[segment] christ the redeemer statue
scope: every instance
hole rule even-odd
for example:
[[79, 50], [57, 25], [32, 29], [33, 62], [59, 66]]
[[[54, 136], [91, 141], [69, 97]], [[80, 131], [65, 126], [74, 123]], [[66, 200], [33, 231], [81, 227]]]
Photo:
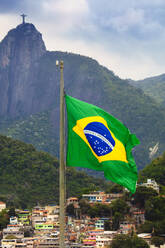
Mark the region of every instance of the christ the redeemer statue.
[[22, 24], [25, 24], [25, 17], [28, 15], [23, 14], [21, 15], [23, 20], [21, 21], [23, 21]]

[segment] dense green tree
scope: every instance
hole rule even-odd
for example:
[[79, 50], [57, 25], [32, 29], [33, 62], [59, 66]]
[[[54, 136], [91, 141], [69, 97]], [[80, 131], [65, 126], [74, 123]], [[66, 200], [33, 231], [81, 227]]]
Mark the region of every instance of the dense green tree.
[[151, 244], [156, 245], [154, 246], [159, 247], [164, 244], [164, 240], [160, 237], [156, 236], [153, 236], [151, 239]]
[[156, 182], [161, 185], [165, 186], [165, 151], [162, 155], [156, 158], [142, 170], [140, 171], [139, 176], [140, 181], [148, 180], [146, 179], [148, 178], [155, 179]]
[[107, 220], [105, 220], [104, 223], [104, 230], [107, 231], [112, 229], [112, 225], [109, 219]]
[[70, 204], [66, 207], [66, 211], [67, 215], [71, 216], [75, 216], [75, 209], [73, 204]]
[[3, 228], [7, 228], [6, 227], [9, 222], [9, 216], [6, 209], [5, 209], [1, 211], [0, 214], [0, 230], [2, 230]]
[[165, 209], [165, 198], [161, 197], [153, 197], [153, 198], [148, 200], [145, 205], [145, 216], [147, 220], [153, 221], [157, 222], [155, 221], [161, 221], [165, 220], [165, 215], [164, 217]]
[[145, 223], [140, 226], [139, 225], [138, 232], [147, 232], [151, 233], [152, 232], [155, 236], [157, 235], [164, 234], [165, 222], [165, 218], [164, 214], [165, 210], [165, 198], [163, 197], [156, 196], [156, 197], [151, 198], [145, 202], [145, 216], [146, 220]]
[[153, 228], [154, 226], [153, 231], [153, 233], [155, 236], [164, 234], [165, 224], [165, 218], [160, 221], [155, 221], [157, 222], [153, 221], [152, 224], [153, 222]]
[[13, 207], [9, 208], [9, 209], [8, 213], [9, 217], [16, 216], [15, 208]]
[[122, 213], [124, 215], [129, 213], [130, 208], [126, 202], [122, 199], [119, 199], [112, 201], [111, 205], [110, 205], [112, 210], [112, 214], [116, 213], [114, 212]]
[[142, 239], [135, 235], [132, 236], [132, 237], [128, 235], [127, 235], [122, 234], [118, 235], [113, 239], [111, 244], [110, 247], [111, 248], [122, 248], [120, 247], [125, 248], [149, 248], [149, 245]]
[[99, 189], [99, 187], [93, 184], [90, 184], [92, 185], [88, 185], [87, 187], [82, 188], [82, 194], [89, 194], [94, 191], [98, 191]]
[[[25, 227], [22, 230], [24, 232], [24, 237], [32, 237], [34, 235], [34, 229], [32, 227], [30, 229]], [[21, 229], [20, 229], [21, 230]]]
[[88, 212], [88, 215], [92, 218], [94, 218], [99, 216], [99, 207], [96, 205], [93, 206], [92, 205]]
[[153, 197], [158, 195], [158, 194], [154, 189], [143, 186], [138, 186], [140, 187], [137, 187], [136, 193], [134, 195], [134, 203], [138, 205], [139, 205], [140, 208], [144, 208], [145, 207], [145, 203], [148, 199], [153, 198]]
[[143, 239], [138, 237], [139, 236], [134, 235], [132, 238], [132, 248], [149, 248], [149, 246], [147, 242]]
[[79, 202], [80, 207], [81, 211], [82, 216], [83, 215], [87, 215], [89, 211], [91, 208], [91, 207], [88, 201], [84, 199], [81, 199]]
[[110, 217], [112, 214], [112, 210], [110, 206], [111, 205], [101, 204], [97, 204], [97, 205], [99, 208], [99, 217], [103, 217], [101, 216], [106, 217]]
[[[87, 213], [91, 218], [98, 217], [110, 217], [112, 212], [112, 210], [110, 206], [105, 204], [97, 203], [94, 204], [87, 209]], [[80, 206], [81, 208], [81, 205]]]
[[106, 189], [106, 193], [122, 193], [123, 191], [123, 187], [121, 185], [117, 184], [112, 184]]
[[118, 230], [120, 226], [120, 223], [124, 218], [123, 214], [119, 212], [115, 212], [113, 215], [112, 220], [112, 230]]
[[148, 221], [146, 220], [144, 224], [141, 224], [138, 228], [138, 233], [151, 233], [153, 231], [154, 223], [152, 221]]
[[87, 200], [85, 199], [81, 199], [79, 202], [81, 214], [85, 215], [89, 215], [91, 218], [98, 217], [111, 217], [112, 213], [112, 209], [110, 205], [103, 204], [99, 203], [96, 203], [91, 206]]

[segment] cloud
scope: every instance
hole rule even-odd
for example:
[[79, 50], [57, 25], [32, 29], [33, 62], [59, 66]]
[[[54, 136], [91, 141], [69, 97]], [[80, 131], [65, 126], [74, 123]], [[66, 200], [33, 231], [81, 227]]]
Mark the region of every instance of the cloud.
[[117, 0], [110, 0], [112, 1], [104, 0], [43, 0], [1, 0], [0, 5], [0, 23], [3, 23], [0, 34], [2, 36], [6, 34], [8, 30], [16, 26], [21, 23], [21, 18], [19, 15], [23, 13], [27, 14], [26, 22], [32, 22], [42, 34], [48, 50], [54, 50], [69, 51], [92, 57], [96, 59], [102, 64], [106, 66], [122, 78], [126, 78], [131, 77], [135, 79], [160, 73], [164, 73], [165, 63], [164, 59], [165, 55], [164, 43], [165, 43], [165, 0]]
[[68, 15], [73, 15], [71, 14], [78, 16], [80, 13], [80, 15], [85, 12], [88, 11], [88, 6], [86, 1], [84, 0], [78, 0], [80, 1], [74, 0], [70, 0], [68, 5], [68, 0], [55, 0], [57, 1], [51, 0], [46, 0], [48, 1], [43, 1], [42, 5], [45, 11], [51, 13], [51, 12], [56, 13], [58, 13], [58, 15], [63, 15], [65, 18], [65, 14]]
[[136, 10], [132, 8], [129, 8], [128, 10], [121, 15], [116, 15], [118, 16], [112, 17], [109, 21], [108, 26], [112, 26], [115, 30], [119, 32], [123, 32], [127, 31], [134, 26], [140, 25], [141, 26], [144, 22], [144, 10], [140, 9]]
[[[114, 32], [117, 34], [121, 34], [125, 33], [128, 35], [133, 36], [137, 35], [140, 39], [142, 36], [151, 38], [153, 32], [153, 38], [155, 33], [158, 33], [156, 29], [164, 30], [165, 2], [160, 0], [155, 0], [151, 1], [147, 0], [142, 0], [138, 1], [132, 0], [117, 0], [117, 5], [115, 0], [108, 1], [106, 0], [98, 1], [100, 0], [90, 0], [89, 3], [89, 8], [92, 14], [91, 14], [93, 23], [95, 23], [97, 27], [103, 29], [108, 32]], [[106, 6], [106, 8], [102, 8], [102, 6]]]
[[14, 28], [16, 28], [14, 27], [18, 25], [18, 20], [22, 21], [21, 20], [21, 17], [17, 16], [19, 17], [15, 16], [15, 14], [1, 14], [0, 17], [0, 23], [3, 23], [3, 25], [1, 25], [0, 34], [0, 41], [5, 37], [9, 30]]
[[11, 0], [13, 1], [9, 0], [1, 0], [0, 5], [0, 13], [5, 13], [18, 11], [18, 10], [20, 11], [21, 7], [22, 9], [25, 4], [26, 6], [26, 0]]
[[42, 7], [45, 15], [49, 15], [50, 20], [54, 21], [57, 28], [58, 30], [58, 25], [60, 30], [65, 33], [75, 29], [76, 27], [81, 28], [86, 22], [87, 17], [88, 19], [88, 6], [86, 1], [84, 0], [78, 0], [80, 1], [74, 0], [70, 0], [68, 5], [68, 0], [55, 0], [57, 1], [51, 0], [47, 0], [49, 1], [43, 1], [42, 3]]

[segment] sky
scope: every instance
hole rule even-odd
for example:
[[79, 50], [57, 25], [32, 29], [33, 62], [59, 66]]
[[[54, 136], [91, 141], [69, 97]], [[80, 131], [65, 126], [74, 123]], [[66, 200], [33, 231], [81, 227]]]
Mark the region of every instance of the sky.
[[47, 50], [52, 51], [66, 51], [87, 56], [97, 60], [102, 65], [113, 71], [116, 75], [123, 79], [131, 78], [137, 80], [159, 75], [165, 73], [165, 0], [85, 0], [0, 0], [0, 41], [4, 38], [10, 29], [14, 28], [22, 22], [21, 13], [27, 14], [26, 22], [34, 24], [38, 31], [42, 33], [43, 39], [45, 43]]

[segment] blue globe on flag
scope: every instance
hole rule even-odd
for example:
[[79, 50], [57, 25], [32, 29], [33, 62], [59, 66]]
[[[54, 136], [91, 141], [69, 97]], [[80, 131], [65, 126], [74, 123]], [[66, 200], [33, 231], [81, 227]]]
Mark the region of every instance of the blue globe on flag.
[[99, 156], [103, 156], [110, 153], [114, 149], [115, 145], [115, 141], [112, 136], [110, 132], [106, 126], [103, 123], [99, 122], [90, 122], [84, 129], [84, 133], [91, 147], [98, 157]]

